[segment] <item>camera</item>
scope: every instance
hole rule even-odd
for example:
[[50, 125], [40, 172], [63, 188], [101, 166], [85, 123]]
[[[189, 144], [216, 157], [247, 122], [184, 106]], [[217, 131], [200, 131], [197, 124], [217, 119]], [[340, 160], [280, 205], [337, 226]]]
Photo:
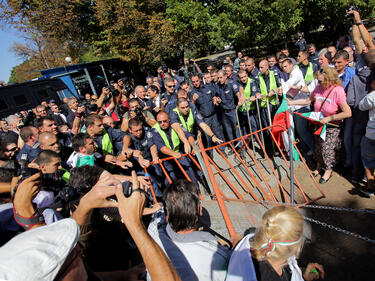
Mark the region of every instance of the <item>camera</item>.
[[91, 114], [91, 112], [95, 112], [99, 109], [98, 108], [97, 104], [88, 104], [86, 108], [87, 108], [87, 109]]
[[21, 177], [20, 182], [21, 182], [33, 175], [37, 173], [41, 174], [41, 188], [39, 189], [46, 191], [52, 191], [56, 194], [58, 194], [65, 185], [66, 184], [62, 177], [63, 173], [62, 171], [59, 171], [55, 173], [48, 173], [46, 174], [40, 173], [40, 170], [33, 168], [32, 168], [25, 167], [20, 169], [20, 174], [19, 174]]
[[[350, 6], [348, 9], [348, 11], [358, 11], [356, 7], [354, 6]], [[354, 16], [355, 15], [351, 14], [346, 13], [345, 16], [345, 18], [354, 18]]]
[[137, 118], [142, 119], [144, 119], [143, 110], [141, 107], [137, 107], [136, 109], [135, 107], [134, 113], [135, 113]]
[[123, 84], [123, 88], [128, 92], [134, 91], [133, 90], [133, 89], [130, 83], [128, 78], [126, 77], [122, 78], [118, 80], [121, 81]]

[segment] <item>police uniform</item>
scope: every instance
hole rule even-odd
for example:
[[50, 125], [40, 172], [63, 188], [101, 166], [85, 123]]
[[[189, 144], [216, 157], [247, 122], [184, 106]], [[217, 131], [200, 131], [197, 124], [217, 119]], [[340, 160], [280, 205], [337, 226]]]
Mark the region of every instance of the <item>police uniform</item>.
[[[249, 113], [250, 120], [252, 132], [258, 131], [259, 127], [259, 123], [257, 117], [256, 106], [255, 101], [253, 102], [248, 101], [243, 105], [238, 108], [238, 110], [240, 125], [242, 132], [243, 135], [246, 135], [250, 133], [249, 122], [247, 114], [247, 110]], [[255, 94], [260, 91], [259, 90], [257, 82], [255, 80], [248, 78], [247, 82], [244, 85], [241, 81], [240, 84], [244, 90], [244, 94], [247, 100], [251, 97], [256, 95]]]
[[319, 69], [319, 58], [317, 53], [316, 53], [313, 55], [310, 54], [308, 60], [308, 61], [317, 65]]
[[[177, 134], [171, 126], [167, 130], [163, 130], [158, 123], [153, 126], [152, 131], [153, 141], [156, 146], [160, 154], [160, 160], [171, 156], [162, 154], [160, 149], [166, 146], [173, 151], [182, 153], [184, 146]], [[192, 165], [193, 165], [188, 157], [183, 157], [176, 160], [181, 164], [181, 165], [191, 180], [196, 185], [197, 189], [199, 188], [195, 174], [193, 170]], [[163, 165], [168, 173], [168, 174], [173, 181], [177, 179], [177, 175], [181, 174], [179, 167], [178, 167], [173, 159], [168, 161], [164, 161]], [[182, 129], [185, 134], [186, 138], [192, 136], [183, 126]], [[169, 184], [165, 176], [164, 181], [165, 186], [169, 185]], [[185, 177], [182, 175], [183, 179]]]
[[[153, 135], [151, 131], [145, 131], [144, 129], [144, 133], [141, 138], [136, 138], [130, 133], [127, 134], [131, 137], [131, 142], [129, 146], [130, 149], [139, 151], [142, 153], [142, 157], [147, 160], [152, 161], [152, 157], [150, 149], [154, 144], [153, 139]], [[158, 164], [148, 166], [147, 171], [149, 173], [152, 186], [157, 197], [162, 197], [161, 184], [163, 180], [163, 176], [162, 171]], [[137, 175], [145, 175], [144, 170], [139, 164], [137, 157], [132, 156], [129, 160], [133, 163], [133, 169], [137, 171]]]
[[255, 65], [254, 68], [252, 72], [250, 73], [246, 70], [248, 74], [248, 77], [255, 80], [259, 80], [258, 79], [259, 70], [258, 69]]
[[[204, 122], [208, 125], [217, 137], [222, 140], [224, 139], [222, 126], [219, 122], [216, 112], [215, 106], [213, 103], [213, 98], [216, 92], [216, 84], [211, 83], [203, 86], [197, 90], [198, 98], [195, 102], [195, 105], [198, 111], [203, 118]], [[212, 140], [210, 136], [205, 135], [207, 144], [210, 148], [213, 144]]]
[[271, 70], [277, 73], [281, 81], [282, 80], [287, 81], [289, 79], [289, 75], [285, 72], [280, 69], [277, 65], [273, 65], [275, 66], [269, 68], [269, 70]]
[[[174, 108], [175, 109], [177, 106], [177, 96], [176, 96], [172, 98], [171, 99], [167, 104], [164, 111], [170, 115]], [[195, 109], [195, 105], [189, 102], [189, 107], [193, 109]]]
[[303, 65], [305, 64], [300, 63], [297, 65], [295, 67], [300, 69], [303, 75], [305, 81], [308, 86], [314, 79], [314, 75], [318, 70], [318, 66], [315, 64], [311, 62], [309, 62], [308, 65]]
[[171, 124], [178, 123], [194, 136], [194, 138], [196, 137], [197, 133], [197, 126], [198, 126], [203, 122], [203, 118], [200, 113], [195, 109], [197, 108], [189, 108], [188, 114], [185, 116], [180, 113], [177, 107], [170, 112], [170, 116]]
[[228, 140], [229, 141], [239, 137], [239, 133], [236, 126], [237, 122], [236, 117], [236, 108], [235, 97], [239, 91], [239, 87], [238, 83], [232, 82], [228, 79], [224, 85], [218, 84], [218, 95], [221, 99], [220, 107], [221, 109], [222, 124], [226, 133]]
[[[262, 123], [263, 127], [267, 127], [271, 125], [269, 121], [269, 118], [267, 104], [267, 98], [268, 94], [271, 90], [275, 90], [277, 88], [281, 85], [280, 79], [277, 73], [269, 69], [269, 74], [265, 75], [261, 73], [258, 74], [258, 82], [259, 88], [263, 98], [260, 102], [260, 107]], [[278, 106], [276, 94], [269, 98], [269, 107], [271, 118], [272, 119], [277, 109]]]
[[124, 137], [126, 133], [118, 129], [114, 129], [108, 126], [104, 126], [103, 132], [102, 135], [98, 136], [94, 138], [93, 139], [96, 145], [98, 152], [99, 152], [104, 155], [107, 154], [116, 155], [121, 152], [123, 143], [123, 137]]
[[18, 162], [23, 161], [24, 161], [27, 163], [29, 163], [33, 161], [39, 154], [42, 150], [40, 147], [38, 142], [33, 146], [32, 147], [26, 144], [23, 146], [16, 158]]

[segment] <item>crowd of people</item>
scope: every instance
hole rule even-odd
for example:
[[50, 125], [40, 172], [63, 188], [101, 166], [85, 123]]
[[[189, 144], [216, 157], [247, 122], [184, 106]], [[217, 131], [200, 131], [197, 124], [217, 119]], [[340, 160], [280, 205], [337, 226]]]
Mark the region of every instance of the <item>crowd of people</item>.
[[[178, 75], [172, 70], [159, 67], [155, 76], [148, 74], [144, 85], [129, 86], [126, 78], [111, 82], [98, 96], [88, 93], [82, 98], [65, 98], [62, 103], [54, 100], [44, 101], [33, 109], [8, 116], [0, 121], [1, 132], [0, 163], [1, 225], [0, 278], [14, 280], [202, 280], [301, 280], [312, 280], [324, 277], [324, 268], [316, 263], [308, 265], [303, 275], [295, 260], [303, 243], [303, 218], [297, 211], [283, 207], [274, 208], [264, 215], [262, 226], [256, 232], [243, 238], [237, 236], [226, 246], [219, 244], [211, 233], [199, 230], [199, 219], [202, 214], [202, 204], [199, 197], [199, 182], [205, 185], [205, 179], [196, 165], [192, 153], [195, 142], [201, 135], [206, 148], [236, 139], [270, 126], [280, 104], [286, 99], [290, 111], [294, 112], [294, 131], [304, 157], [315, 161], [313, 176], [321, 175], [320, 184], [328, 182], [334, 167], [341, 163], [350, 172], [353, 184], [367, 179], [367, 186], [359, 190], [368, 197], [375, 194], [375, 46], [357, 11], [353, 10], [352, 34], [340, 36], [337, 43], [319, 51], [300, 34], [296, 45], [300, 48], [295, 60], [285, 48], [260, 60], [257, 68], [254, 58], [239, 51], [235, 60], [227, 56], [222, 65], [208, 64], [205, 73], [194, 60], [185, 59], [184, 75]], [[299, 114], [310, 112], [320, 113], [319, 123], [326, 126], [326, 137], [314, 136], [314, 126]], [[264, 130], [252, 146], [265, 147], [264, 153], [273, 154], [271, 131]], [[235, 152], [231, 149], [221, 149], [226, 156]]]

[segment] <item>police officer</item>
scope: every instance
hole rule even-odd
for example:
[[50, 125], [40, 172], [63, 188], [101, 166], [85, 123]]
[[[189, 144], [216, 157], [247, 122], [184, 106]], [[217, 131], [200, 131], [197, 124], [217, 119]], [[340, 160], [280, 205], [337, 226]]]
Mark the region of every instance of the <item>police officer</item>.
[[228, 141], [232, 140], [239, 137], [239, 133], [236, 127], [237, 120], [236, 119], [236, 105], [235, 98], [237, 95], [238, 101], [238, 105], [241, 106], [245, 101], [244, 95], [240, 93], [238, 84], [233, 82], [229, 81], [224, 70], [218, 70], [218, 82], [219, 80], [218, 89], [218, 95], [219, 99], [218, 102], [220, 105], [222, 117], [222, 122]]
[[148, 167], [151, 160], [152, 161], [156, 162], [159, 161], [156, 148], [154, 145], [151, 132], [145, 132], [142, 120], [136, 117], [129, 121], [129, 132], [124, 138], [122, 153], [131, 156], [136, 159], [139, 164], [140, 168]]
[[36, 128], [31, 126], [28, 126], [21, 129], [20, 134], [21, 139], [23, 140], [25, 144], [24, 145], [17, 156], [17, 161], [20, 162], [21, 166], [25, 164], [27, 164], [26, 165], [34, 160], [38, 155], [41, 151], [41, 148], [39, 147], [38, 138], [39, 134], [37, 129]]
[[198, 92], [197, 91], [196, 89], [191, 87], [188, 82], [185, 81], [180, 84], [180, 88], [184, 90], [187, 93], [189, 100], [192, 100], [193, 95]]
[[173, 78], [167, 77], [164, 80], [164, 85], [166, 90], [167, 91], [162, 94], [162, 99], [166, 99], [166, 100], [170, 101], [170, 100], [176, 93], [175, 82]]
[[306, 51], [299, 51], [297, 58], [298, 63], [299, 64], [295, 66], [301, 70], [304, 77], [304, 79], [306, 83], [306, 85], [309, 85], [314, 79], [314, 75], [318, 70], [318, 66], [315, 64], [311, 62], [309, 62], [309, 53]]
[[[200, 78], [196, 75], [191, 77], [192, 84], [197, 91], [193, 96], [192, 99], [198, 111], [203, 118], [203, 121], [209, 126], [219, 139], [224, 140], [223, 132], [222, 128], [218, 120], [217, 114], [216, 114], [214, 102], [216, 85], [211, 84], [210, 77], [207, 76], [207, 81], [210, 82], [206, 85], [202, 86]], [[210, 135], [206, 135], [207, 145], [212, 146], [213, 144]]]
[[87, 132], [93, 139], [96, 144], [97, 149], [101, 154], [106, 155], [116, 155], [122, 150], [123, 144], [123, 140], [125, 133], [107, 126], [104, 126], [101, 116], [95, 114], [91, 114], [87, 116], [84, 122]]
[[233, 72], [233, 68], [232, 65], [227, 65], [223, 68], [225, 68], [226, 76], [227, 74], [227, 79], [233, 80], [231, 81], [233, 82], [238, 82], [238, 77], [237, 73]]
[[[152, 129], [153, 140], [159, 152], [161, 159], [168, 157], [172, 157], [176, 158], [194, 184], [196, 185], [197, 189], [199, 188], [196, 177], [194, 172], [190, 161], [188, 157], [181, 157], [182, 147], [183, 142], [176, 131], [171, 127], [170, 122], [170, 118], [166, 112], [160, 112], [157, 116], [157, 124], [154, 125]], [[168, 173], [172, 180], [177, 179], [177, 174], [181, 174], [179, 167], [176, 167], [175, 161], [164, 161], [163, 164]], [[194, 140], [193, 135], [189, 133], [186, 129], [182, 128], [183, 132], [191, 145], [193, 144]], [[169, 185], [167, 180], [165, 177], [165, 185]]]
[[263, 127], [267, 127], [271, 125], [272, 119], [277, 109], [278, 103], [277, 93], [277, 89], [281, 86], [281, 83], [279, 77], [275, 71], [269, 70], [269, 65], [267, 60], [262, 60], [259, 64], [260, 73], [258, 74], [260, 94], [258, 93], [256, 98], [261, 99], [260, 103], [261, 119]]
[[276, 56], [272, 54], [267, 57], [267, 59], [269, 66], [269, 70], [271, 70], [277, 73], [282, 80], [287, 81], [288, 79], [288, 74], [287, 74], [281, 70], [282, 69], [278, 67], [277, 64]]
[[[169, 116], [173, 110], [174, 109], [176, 108], [177, 104], [177, 100], [180, 98], [185, 98], [190, 101], [190, 99], [186, 91], [182, 89], [180, 89], [177, 91], [177, 95], [171, 99], [165, 107], [165, 109], [164, 111], [168, 113]], [[191, 108], [195, 108], [195, 105], [191, 103], [189, 103], [189, 105]]]
[[257, 83], [255, 80], [249, 78], [245, 70], [239, 70], [238, 74], [240, 81], [240, 85], [246, 99], [246, 103], [238, 108], [239, 114], [240, 126], [242, 130], [242, 135], [246, 135], [250, 133], [249, 122], [247, 114], [248, 110], [249, 114], [251, 125], [251, 131], [253, 132], [258, 131], [259, 127], [256, 114], [256, 106], [255, 102], [256, 98], [256, 95], [259, 91]]
[[177, 102], [177, 106], [171, 113], [170, 119], [172, 124], [178, 123], [196, 138], [197, 132], [196, 128], [198, 125], [213, 142], [219, 144], [223, 142], [221, 139], [217, 138], [215, 134], [208, 125], [204, 122], [203, 118], [199, 112], [195, 109], [190, 109], [188, 100], [184, 98], [179, 98]]
[[248, 74], [248, 77], [254, 80], [256, 80], [258, 79], [258, 75], [259, 71], [257, 67], [255, 66], [255, 62], [253, 58], [248, 58], [245, 62], [246, 70]]
[[318, 54], [316, 49], [316, 45], [314, 43], [310, 43], [307, 48], [309, 55], [309, 59], [308, 57], [309, 62], [315, 63], [318, 67], [319, 64], [318, 63], [319, 57], [318, 59]]
[[[162, 195], [161, 191], [160, 191], [162, 179], [162, 172], [159, 165], [157, 165], [159, 160], [158, 155], [157, 148], [153, 141], [153, 137], [151, 131], [146, 132], [143, 126], [143, 122], [138, 118], [134, 118], [129, 121], [129, 133], [124, 137], [123, 153], [125, 153], [127, 158], [134, 164], [133, 168], [136, 170], [137, 174], [144, 174], [144, 168], [147, 168], [147, 170], [150, 175], [151, 182], [157, 197], [161, 197]], [[149, 166], [151, 161], [157, 164]]]

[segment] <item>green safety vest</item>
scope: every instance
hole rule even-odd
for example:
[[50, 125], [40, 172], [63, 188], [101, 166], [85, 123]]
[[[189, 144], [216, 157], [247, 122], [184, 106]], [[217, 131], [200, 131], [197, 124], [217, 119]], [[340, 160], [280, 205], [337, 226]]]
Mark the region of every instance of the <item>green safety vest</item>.
[[105, 154], [112, 154], [113, 156], [113, 146], [110, 139], [109, 135], [105, 129], [103, 128], [102, 145], [102, 150], [104, 153]]
[[69, 171], [63, 168], [62, 167], [62, 171], [64, 171], [64, 175], [63, 173], [62, 178], [66, 183], [68, 183], [71, 175]]
[[[307, 82], [311, 83], [314, 79], [314, 77], [313, 66], [311, 62], [309, 62], [307, 70], [304, 78], [305, 82]], [[297, 68], [299, 68], [299, 65], [294, 66]]]
[[[268, 92], [267, 87], [262, 74], [259, 71], [258, 75], [260, 84], [260, 89], [262, 96], [267, 97], [269, 91], [277, 89], [277, 85], [273, 70], [270, 70], [269, 73], [270, 88]], [[269, 102], [273, 105], [277, 105], [277, 101], [276, 97], [277, 93], [275, 93], [275, 95], [271, 97], [270, 96]], [[261, 107], [265, 108], [266, 106], [267, 108], [267, 102], [266, 98], [263, 98], [261, 102]]]
[[[163, 131], [158, 123], [157, 123], [151, 128], [155, 128], [163, 139], [164, 143], [168, 148], [172, 150], [172, 149], [169, 142], [165, 132]], [[180, 140], [177, 134], [173, 128], [171, 129], [172, 133], [171, 137], [174, 148], [173, 150], [176, 152], [179, 152]]]
[[[248, 99], [251, 97], [251, 83], [255, 80], [248, 78], [246, 85], [244, 89], [244, 94], [247, 100]], [[255, 109], [255, 104], [256, 103], [248, 101], [250, 102], [246, 102], [246, 104], [245, 104], [240, 107], [239, 106], [239, 111], [243, 112], [244, 111], [246, 110], [246, 105], [247, 103], [247, 108], [248, 110], [252, 110]]]
[[179, 108], [176, 108], [172, 110], [177, 113], [179, 117], [180, 121], [183, 126], [188, 132], [192, 133], [194, 124], [194, 119], [193, 114], [191, 108], [189, 108], [187, 123], [187, 125], [184, 118], [180, 113], [178, 109]]
[[[102, 150], [104, 154], [112, 154], [113, 156], [113, 146], [110, 139], [109, 135], [105, 129], [103, 127], [102, 140]], [[82, 128], [81, 132], [85, 133], [86, 132], [86, 128]], [[96, 143], [95, 144], [97, 147]]]

